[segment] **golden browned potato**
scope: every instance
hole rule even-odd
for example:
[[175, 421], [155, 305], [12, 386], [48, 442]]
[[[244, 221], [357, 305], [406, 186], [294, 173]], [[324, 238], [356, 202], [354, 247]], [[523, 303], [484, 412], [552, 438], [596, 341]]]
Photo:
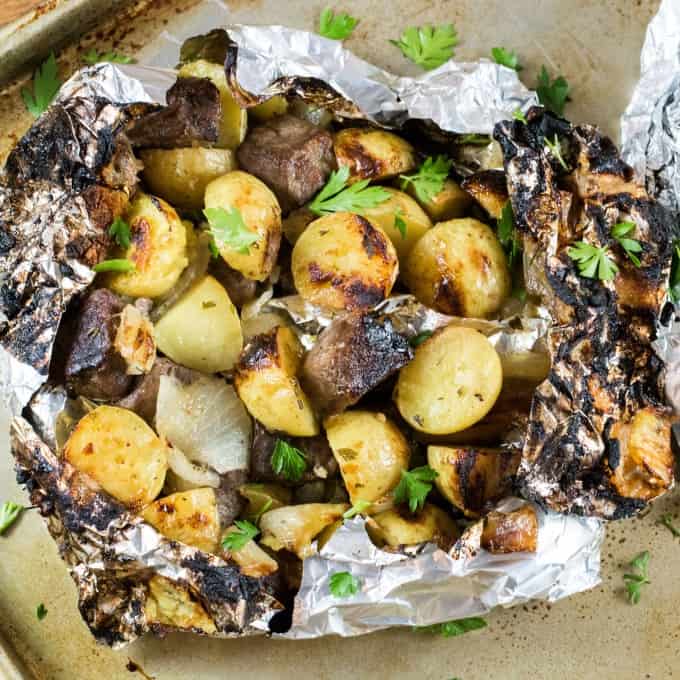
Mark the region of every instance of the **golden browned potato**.
[[260, 527], [262, 534], [261, 543], [275, 551], [284, 549], [294, 553], [301, 559], [310, 556], [314, 551], [311, 544], [314, 538], [328, 525], [340, 519], [350, 506], [346, 504], [311, 503], [284, 507], [265, 513], [261, 518]]
[[276, 509], [292, 503], [292, 493], [291, 489], [272, 483], [247, 483], [239, 487], [238, 492], [249, 502], [242, 514], [242, 516], [253, 523], [263, 512]]
[[508, 491], [520, 461], [521, 454], [520, 450], [486, 449], [475, 447], [459, 447], [429, 446], [427, 450], [428, 465], [438, 473], [435, 484], [444, 497], [467, 515], [473, 517], [478, 516], [488, 502], [498, 498]]
[[241, 109], [234, 99], [227, 83], [224, 65], [202, 60], [196, 60], [182, 66], [178, 74], [178, 78], [185, 77], [209, 78], [218, 89], [220, 94], [221, 112], [220, 128], [217, 146], [221, 148], [235, 149], [244, 140], [247, 130], [247, 113], [245, 109]]
[[527, 505], [517, 510], [510, 512], [491, 512], [484, 520], [484, 526], [481, 541], [482, 547], [492, 553], [535, 552], [537, 548], [538, 532], [538, 523], [535, 511], [531, 506]]
[[[252, 538], [240, 548], [236, 550], [228, 550], [222, 543], [222, 554], [225, 559], [235, 562], [240, 568], [242, 574], [256, 578], [260, 578], [271, 574], [278, 570], [278, 563], [257, 544]], [[226, 530], [224, 534], [224, 538], [233, 532], [240, 532], [240, 530], [235, 524]]]
[[372, 307], [387, 297], [391, 291], [398, 274], [398, 261], [396, 251], [386, 234], [363, 217], [349, 212], [338, 212], [323, 217], [311, 223], [297, 240], [292, 253], [291, 269], [296, 289], [303, 298], [314, 304], [331, 308], [352, 310]]
[[277, 116], [282, 115], [288, 111], [288, 101], [281, 95], [275, 95], [264, 102], [248, 109], [248, 113], [258, 122], [265, 122]]
[[106, 274], [106, 286], [123, 296], [157, 298], [167, 293], [177, 282], [182, 272], [188, 264], [186, 227], [172, 207], [161, 199], [140, 192], [131, 204], [125, 218], [130, 227], [130, 246], [114, 257], [130, 260], [136, 268], [130, 272]]
[[429, 200], [422, 200], [418, 196], [412, 183], [407, 184], [406, 191], [417, 200], [424, 210], [433, 221], [438, 222], [463, 217], [472, 203], [470, 196], [451, 178], [447, 178], [442, 188], [434, 197]]
[[328, 440], [339, 467], [352, 504], [360, 500], [371, 502], [379, 500], [393, 489], [399, 482], [402, 470], [407, 470], [410, 458], [410, 448], [405, 438], [396, 425], [383, 414], [356, 410], [329, 417], [324, 423]]
[[315, 436], [319, 431], [317, 419], [309, 400], [302, 390], [296, 376], [302, 359], [303, 349], [295, 334], [288, 327], [278, 326], [267, 333], [254, 337], [244, 348], [235, 367], [234, 378], [234, 387], [250, 414], [268, 429], [274, 431], [282, 431], [295, 436]]
[[459, 219], [439, 223], [425, 233], [412, 249], [408, 257], [402, 274], [404, 281], [420, 302], [442, 313], [457, 316], [484, 318], [496, 313], [511, 293], [512, 281], [505, 254], [493, 231], [486, 225], [474, 219]]
[[232, 368], [237, 359], [243, 343], [241, 328], [238, 313], [224, 288], [211, 276], [205, 276], [194, 284], [156, 323], [154, 331], [157, 346], [164, 354], [177, 363], [207, 373], [226, 371]]
[[206, 634], [213, 634], [217, 632], [215, 624], [206, 612], [202, 605], [193, 598], [185, 587], [159, 575], [154, 575], [149, 581], [149, 590], [145, 605], [144, 613], [147, 623], [173, 627], [183, 630], [199, 630]]
[[434, 505], [426, 503], [419, 513], [413, 514], [402, 509], [393, 508], [372, 516], [366, 525], [367, 530], [374, 543], [380, 547], [387, 546], [393, 548], [430, 541], [434, 542], [444, 550], [448, 550], [459, 536], [459, 531], [454, 521], [446, 512]]
[[204, 196], [207, 185], [213, 180], [237, 168], [234, 152], [229, 149], [191, 147], [174, 149], [144, 149], [140, 151], [140, 157], [144, 164], [143, 175], [144, 182], [153, 193], [181, 208], [192, 210], [200, 210], [203, 206]]
[[205, 487], [178, 492], [159, 499], [144, 509], [141, 514], [142, 518], [169, 539], [181, 542], [207, 552], [215, 552], [220, 541], [221, 531], [214, 488]]
[[247, 230], [256, 236], [257, 240], [244, 248], [235, 247], [220, 239], [218, 233], [214, 234], [217, 247], [227, 264], [248, 278], [263, 281], [269, 276], [277, 258], [281, 236], [281, 211], [276, 197], [266, 185], [253, 175], [240, 171], [232, 171], [209, 183], [205, 192], [205, 206], [208, 210], [218, 208], [224, 209], [228, 212], [237, 209]]
[[428, 216], [413, 198], [401, 191], [385, 187], [390, 196], [387, 200], [371, 208], [365, 209], [361, 214], [372, 224], [380, 228], [388, 235], [396, 250], [401, 264], [417, 241], [432, 225]]
[[395, 134], [387, 131], [369, 128], [346, 128], [336, 134], [334, 140], [334, 149], [337, 161], [339, 167], [348, 167], [350, 172], [349, 184], [366, 178], [377, 182], [411, 171], [416, 165], [414, 149], [408, 142]]
[[102, 405], [85, 415], [78, 423], [65, 444], [63, 455], [66, 461], [95, 480], [107, 493], [133, 509], [140, 509], [153, 501], [162, 489], [167, 469], [167, 457], [166, 446], [145, 421], [133, 412], [122, 408]]
[[318, 217], [306, 207], [302, 207], [292, 211], [288, 215], [282, 222], [282, 226], [283, 234], [291, 245], [295, 245], [298, 239], [310, 223], [314, 222]]
[[416, 348], [414, 359], [401, 369], [394, 394], [394, 400], [401, 414], [410, 425], [417, 430], [432, 434], [447, 434], [461, 431], [482, 419], [489, 411], [500, 394], [503, 379], [500, 358], [488, 339], [478, 331], [468, 327], [450, 325], [441, 329]]
[[468, 193], [485, 209], [489, 216], [495, 219], [500, 219], [503, 208], [509, 199], [505, 174], [502, 170], [485, 170], [487, 171], [478, 172], [467, 178], [462, 183], [462, 188]]

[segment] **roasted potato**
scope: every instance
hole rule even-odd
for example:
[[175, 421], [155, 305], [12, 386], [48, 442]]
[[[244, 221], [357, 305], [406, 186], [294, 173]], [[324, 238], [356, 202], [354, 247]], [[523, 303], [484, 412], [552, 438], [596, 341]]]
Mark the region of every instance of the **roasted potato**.
[[393, 133], [383, 130], [368, 128], [347, 128], [338, 132], [334, 138], [334, 150], [339, 167], [349, 167], [349, 184], [366, 178], [378, 182], [408, 172], [414, 168], [416, 163], [414, 150], [410, 143]]
[[434, 197], [429, 200], [423, 200], [418, 196], [412, 183], [407, 184], [406, 189], [407, 193], [417, 200], [421, 207], [433, 221], [439, 222], [453, 219], [463, 217], [472, 203], [470, 196], [451, 178], [447, 178], [442, 188]]
[[271, 431], [282, 431], [295, 436], [313, 436], [319, 433], [317, 418], [307, 397], [302, 390], [296, 376], [302, 359], [303, 349], [298, 339], [288, 327], [278, 326], [267, 333], [254, 337], [244, 348], [235, 367], [234, 378], [235, 389], [251, 415]]
[[66, 461], [95, 480], [107, 493], [133, 509], [140, 509], [153, 501], [162, 489], [167, 469], [167, 457], [166, 446], [145, 421], [131, 411], [117, 407], [102, 405], [85, 415], [78, 423], [66, 442], [63, 454]]
[[124, 359], [127, 366], [126, 373], [130, 375], [141, 375], [150, 371], [156, 358], [156, 346], [153, 333], [153, 326], [149, 320], [137, 307], [128, 304], [123, 309], [114, 341], [114, 346], [119, 355]]
[[254, 118], [257, 122], [264, 122], [287, 112], [288, 108], [288, 101], [281, 95], [275, 95], [269, 99], [248, 109], [248, 114]]
[[463, 447], [428, 446], [427, 453], [428, 465], [439, 474], [434, 483], [444, 497], [468, 516], [475, 517], [479, 515], [487, 503], [498, 498], [508, 490], [518, 467], [521, 455], [520, 450], [490, 449]]
[[426, 503], [419, 513], [415, 514], [399, 509], [390, 509], [372, 516], [365, 526], [373, 542], [380, 547], [396, 548], [430, 541], [434, 542], [444, 550], [448, 550], [459, 536], [459, 531], [454, 521], [446, 512], [434, 505]]
[[401, 414], [410, 425], [417, 430], [432, 434], [447, 434], [461, 431], [482, 419], [493, 406], [500, 393], [503, 378], [500, 358], [488, 339], [478, 331], [468, 327], [450, 325], [441, 329], [417, 347], [414, 359], [401, 370], [394, 393], [394, 400]]
[[206, 276], [194, 284], [169, 310], [155, 325], [154, 334], [158, 348], [175, 362], [205, 373], [210, 373], [230, 370], [236, 361], [242, 346], [243, 340], [238, 313], [223, 287], [212, 276]]
[[247, 500], [247, 505], [243, 513], [243, 517], [252, 522], [265, 511], [273, 510], [286, 505], [290, 505], [292, 501], [292, 494], [291, 489], [272, 483], [247, 483], [238, 488], [239, 493]]
[[187, 247], [187, 229], [173, 208], [163, 200], [140, 192], [131, 204], [125, 217], [130, 227], [130, 246], [114, 256], [130, 260], [135, 265], [135, 269], [128, 272], [106, 274], [106, 285], [118, 294], [133, 297], [157, 298], [166, 294], [177, 282], [182, 272], [188, 264]]
[[306, 207], [302, 207], [292, 211], [288, 215], [282, 222], [282, 227], [283, 233], [286, 239], [291, 245], [295, 244], [308, 225], [316, 220], [317, 216]]
[[220, 100], [222, 111], [221, 116], [220, 129], [217, 146], [221, 148], [234, 149], [244, 140], [247, 129], [247, 113], [245, 109], [241, 109], [235, 101], [227, 84], [225, 71], [223, 65], [214, 63], [200, 59], [183, 65], [178, 74], [179, 78], [186, 77], [209, 78], [220, 92]]
[[486, 318], [497, 312], [511, 292], [512, 282], [505, 254], [497, 238], [488, 226], [474, 219], [459, 219], [437, 224], [423, 235], [411, 250], [402, 273], [404, 281], [420, 302], [444, 314], [467, 317]]
[[338, 520], [350, 507], [346, 504], [329, 504], [313, 503], [293, 506], [288, 506], [267, 512], [261, 517], [260, 526], [262, 534], [261, 543], [273, 550], [277, 551], [285, 549], [296, 554], [301, 559], [310, 556], [314, 551], [311, 544], [314, 538], [328, 525]]
[[211, 181], [237, 168], [234, 152], [229, 149], [191, 147], [174, 149], [144, 149], [139, 152], [144, 165], [142, 176], [149, 189], [155, 194], [181, 208], [197, 211], [203, 207], [205, 189]]
[[174, 493], [157, 500], [142, 511], [141, 517], [169, 539], [181, 542], [207, 552], [215, 552], [220, 540], [221, 532], [214, 488], [205, 487]]
[[220, 253], [229, 266], [238, 271], [248, 278], [262, 281], [269, 276], [277, 258], [281, 236], [281, 211], [276, 197], [264, 183], [254, 176], [241, 171], [235, 171], [226, 174], [210, 182], [205, 191], [205, 209], [221, 208], [230, 212], [234, 208], [238, 210], [246, 228], [257, 236], [257, 241], [243, 249], [234, 247], [216, 237], [215, 241]]
[[527, 505], [517, 510], [510, 512], [492, 512], [484, 518], [484, 526], [481, 538], [482, 547], [492, 553], [535, 552], [537, 548], [538, 534], [538, 523], [535, 511], [531, 506]]
[[[242, 574], [255, 578], [260, 578], [274, 573], [278, 568], [278, 563], [257, 544], [252, 538], [242, 547], [237, 550], [231, 551], [223, 547], [221, 552], [224, 558], [232, 561], [239, 565]], [[238, 527], [235, 525], [228, 528], [225, 532], [223, 538], [235, 531], [240, 531]]]
[[379, 500], [395, 487], [400, 479], [402, 470], [407, 470], [410, 458], [410, 448], [405, 438], [396, 425], [383, 414], [357, 410], [347, 412], [327, 418], [324, 425], [329, 443], [337, 461], [352, 504], [360, 500], [371, 502]]
[[485, 209], [489, 216], [498, 220], [501, 216], [503, 208], [509, 199], [505, 174], [502, 170], [486, 170], [475, 174], [465, 179], [462, 183], [462, 188], [469, 194]]
[[202, 605], [191, 596], [186, 588], [162, 576], [154, 575], [149, 581], [148, 587], [149, 589], [144, 611], [147, 624], [158, 624], [185, 630], [199, 630], [206, 634], [213, 634], [217, 632], [214, 622], [208, 615]]
[[[385, 190], [391, 195], [389, 199], [371, 208], [365, 209], [362, 214], [371, 224], [380, 228], [388, 235], [396, 250], [401, 263], [417, 241], [432, 225], [428, 216], [418, 204], [418, 203], [404, 192], [385, 187]], [[399, 222], [403, 225], [401, 229], [397, 226]]]
[[363, 217], [349, 212], [338, 212], [323, 217], [311, 223], [297, 240], [292, 253], [291, 269], [296, 289], [303, 298], [314, 304], [331, 308], [352, 310], [372, 307], [387, 297], [390, 293], [398, 274], [398, 261], [396, 251], [386, 234]]

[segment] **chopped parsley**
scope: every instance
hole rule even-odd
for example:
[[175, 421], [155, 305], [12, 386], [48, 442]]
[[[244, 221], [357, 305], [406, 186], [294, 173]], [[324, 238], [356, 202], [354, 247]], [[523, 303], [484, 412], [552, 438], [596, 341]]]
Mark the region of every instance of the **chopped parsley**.
[[559, 116], [563, 115], [565, 105], [569, 98], [570, 87], [565, 78], [560, 75], [552, 81], [544, 64], [539, 74], [536, 88], [536, 92], [540, 102], [543, 106]]
[[632, 569], [632, 573], [625, 573], [623, 576], [624, 582], [628, 597], [630, 603], [634, 605], [640, 601], [642, 586], [652, 583], [648, 579], [648, 567], [650, 558], [650, 554], [647, 550], [638, 555], [631, 561], [629, 565]]
[[227, 246], [242, 254], [248, 254], [250, 246], [258, 241], [258, 235], [247, 227], [239, 210], [235, 206], [228, 210], [219, 207], [215, 208], [204, 208], [203, 213], [209, 224], [211, 233], [217, 246]]
[[25, 508], [21, 505], [11, 501], [5, 501], [0, 507], [0, 535], [2, 535], [18, 518], [21, 513]]
[[440, 66], [454, 56], [454, 48], [459, 42], [454, 24], [444, 24], [439, 26], [428, 25], [417, 27], [410, 27], [406, 29], [398, 40], [389, 40], [393, 45], [397, 46], [408, 59], [427, 70], [431, 70]]
[[416, 468], [410, 471], [402, 470], [400, 481], [393, 491], [393, 496], [396, 503], [408, 502], [410, 511], [414, 513], [423, 508], [427, 496], [432, 488], [432, 482], [439, 474], [427, 465]]
[[346, 598], [356, 594], [360, 588], [360, 581], [349, 572], [345, 571], [341, 572], [336, 572], [330, 576], [329, 589], [332, 595], [337, 598]]
[[260, 533], [258, 527], [246, 520], [236, 520], [234, 523], [237, 529], [229, 530], [224, 536], [221, 543], [223, 548], [231, 552], [240, 550], [251, 540]]
[[431, 625], [414, 627], [415, 632], [423, 632], [437, 634], [447, 638], [461, 635], [468, 632], [481, 629], [486, 627], [487, 623], [483, 618], [477, 617], [468, 617], [470, 618], [459, 619]]
[[107, 259], [109, 260], [104, 260], [93, 266], [93, 271], [98, 273], [107, 272], [129, 272], [135, 270], [135, 265], [132, 261], [125, 259]]
[[491, 54], [493, 59], [496, 63], [507, 67], [516, 71], [520, 71], [523, 67], [519, 63], [517, 54], [513, 50], [509, 50], [503, 47], [495, 47], [491, 49]]
[[610, 258], [608, 248], [604, 246], [600, 247], [595, 246], [583, 241], [577, 241], [567, 251], [568, 256], [576, 262], [579, 272], [582, 277], [607, 281], [614, 279], [618, 271], [618, 267], [614, 261]]
[[363, 513], [372, 503], [369, 501], [362, 500], [358, 500], [352, 507], [343, 514], [343, 519], [349, 519], [355, 516], [355, 515]]
[[342, 40], [349, 37], [358, 23], [358, 19], [345, 12], [339, 12], [336, 14], [331, 8], [327, 7], [321, 12], [320, 19], [319, 34], [324, 37], [336, 40]]
[[291, 481], [299, 481], [307, 468], [307, 463], [305, 455], [302, 451], [286, 442], [278, 438], [271, 459], [272, 468], [275, 474], [280, 475]]
[[389, 192], [383, 188], [378, 186], [369, 187], [370, 179], [364, 179], [347, 186], [350, 172], [348, 166], [343, 166], [337, 171], [332, 172], [327, 183], [308, 206], [309, 210], [318, 215], [323, 215], [341, 211], [359, 213], [363, 210], [377, 206], [390, 198]]
[[617, 241], [633, 264], [637, 267], [641, 267], [641, 262], [637, 254], [642, 252], [642, 246], [639, 241], [628, 237], [635, 230], [636, 226], [633, 222], [625, 221], [617, 223], [612, 229], [611, 232], [612, 237]]
[[55, 97], [62, 84], [58, 74], [58, 68], [54, 53], [50, 53], [49, 57], [35, 70], [32, 86], [33, 92], [25, 88], [21, 90], [21, 96], [28, 111], [36, 118], [40, 116], [49, 106]]
[[407, 184], [412, 184], [417, 197], [422, 202], [426, 203], [432, 201], [443, 188], [451, 167], [452, 161], [442, 154], [435, 157], [428, 157], [420, 167], [416, 173], [409, 175], [400, 175], [402, 188], [406, 188]]
[[120, 217], [116, 217], [108, 229], [108, 234], [121, 248], [128, 248], [130, 245], [130, 228], [127, 222]]

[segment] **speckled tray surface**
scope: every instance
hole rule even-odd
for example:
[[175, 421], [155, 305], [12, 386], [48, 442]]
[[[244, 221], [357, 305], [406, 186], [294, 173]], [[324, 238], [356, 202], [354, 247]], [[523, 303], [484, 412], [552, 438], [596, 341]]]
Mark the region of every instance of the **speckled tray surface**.
[[[118, 653], [95, 645], [77, 611], [75, 588], [39, 516], [28, 511], [7, 535], [0, 538], [0, 635], [0, 678], [39, 678], [43, 680], [123, 680], [135, 677], [128, 668], [129, 658], [156, 680], [204, 680], [252, 678], [379, 678], [541, 680], [629, 680], [678, 676], [680, 625], [676, 611], [680, 602], [680, 541], [656, 523], [660, 514], [680, 512], [680, 491], [658, 502], [645, 517], [609, 525], [603, 553], [603, 582], [599, 588], [551, 606], [541, 603], [490, 614], [488, 629], [459, 638], [445, 639], [392, 630], [354, 639], [327, 638], [298, 642], [259, 639], [211, 640], [173, 634], [163, 641], [147, 638]], [[504, 45], [518, 51], [525, 68], [521, 76], [532, 86], [541, 63], [566, 75], [574, 90], [565, 115], [575, 122], [594, 122], [618, 138], [618, 120], [637, 78], [639, 55], [646, 25], [658, 6], [657, 0], [510, 0], [400, 0], [380, 4], [364, 0], [344, 0], [334, 5], [362, 19], [347, 46], [360, 56], [396, 73], [412, 74], [418, 71], [385, 41], [410, 24], [455, 22], [462, 40], [456, 56], [468, 60], [487, 55], [492, 46]], [[111, 0], [61, 0], [91, 15], [96, 10], [102, 18], [94, 30], [57, 52], [64, 77], [80, 65], [80, 56], [92, 47], [135, 53], [175, 21], [190, 22], [193, 0], [140, 0], [114, 12]], [[234, 21], [246, 23], [279, 23], [312, 30], [326, 1], [240, 0], [229, 2]], [[0, 95], [0, 163], [31, 122], [19, 98], [21, 79], [7, 85]], [[644, 548], [651, 552], [650, 584], [636, 608], [627, 603], [622, 592], [623, 565]], [[0, 413], [0, 500], [27, 501], [14, 480], [7, 439], [7, 415]], [[33, 57], [65, 39], [64, 33], [42, 28], [37, 21]], [[48, 608], [48, 616], [39, 623], [34, 612], [41, 601]], [[77, 11], [67, 23], [78, 28]], [[0, 57], [0, 80], [5, 62]]]

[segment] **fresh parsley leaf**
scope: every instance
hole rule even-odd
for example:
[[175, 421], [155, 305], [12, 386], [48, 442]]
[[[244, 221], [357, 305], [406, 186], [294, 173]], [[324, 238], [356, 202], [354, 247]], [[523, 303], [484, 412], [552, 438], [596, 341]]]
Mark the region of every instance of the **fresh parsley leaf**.
[[40, 603], [37, 608], [36, 611], [36, 615], [38, 619], [39, 620], [43, 620], [46, 616], [48, 612], [48, 611], [44, 604]]
[[334, 597], [341, 598], [345, 598], [356, 594], [360, 588], [360, 581], [349, 572], [345, 571], [341, 572], [336, 572], [331, 575], [329, 583], [329, 590]]
[[451, 167], [452, 161], [442, 154], [435, 157], [428, 157], [414, 175], [400, 175], [402, 188], [406, 188], [409, 183], [413, 185], [416, 195], [420, 201], [426, 203], [432, 201], [443, 188]]
[[212, 259], [217, 259], [220, 257], [220, 253], [215, 242], [214, 237], [212, 237], [208, 242], [208, 247], [210, 251]]
[[345, 12], [340, 12], [336, 14], [332, 9], [327, 7], [322, 12], [320, 18], [320, 23], [319, 34], [324, 37], [336, 40], [342, 40], [350, 36], [358, 22], [357, 18], [351, 16]]
[[221, 543], [223, 548], [231, 552], [240, 550], [251, 540], [260, 533], [258, 527], [246, 520], [236, 520], [234, 523], [238, 529], [228, 531], [224, 536]]
[[400, 209], [395, 213], [394, 220], [394, 225], [396, 229], [400, 232], [402, 239], [405, 239], [407, 234], [407, 226], [404, 220]]
[[225, 245], [242, 254], [248, 254], [250, 245], [258, 241], [258, 235], [247, 227], [239, 210], [235, 206], [228, 210], [219, 207], [215, 208], [204, 208], [203, 213], [208, 221], [213, 238], [218, 246]]
[[523, 67], [519, 64], [517, 55], [514, 51], [501, 47], [494, 47], [491, 51], [492, 57], [496, 63], [507, 67], [516, 71], [520, 71]]
[[452, 23], [434, 27], [429, 25], [418, 27], [410, 27], [406, 29], [398, 40], [390, 40], [391, 43], [401, 49], [402, 53], [409, 59], [426, 70], [431, 70], [440, 66], [454, 56], [454, 48], [458, 43], [457, 31]]
[[358, 500], [352, 507], [343, 514], [343, 519], [349, 519], [355, 516], [355, 515], [363, 513], [372, 503], [369, 501], [362, 500]]
[[552, 81], [544, 64], [540, 72], [536, 88], [536, 92], [540, 102], [543, 106], [559, 116], [563, 115], [565, 104], [568, 100], [570, 87], [568, 83], [564, 77], [560, 75]]
[[497, 221], [497, 235], [500, 242], [507, 255], [509, 267], [513, 269], [518, 262], [522, 253], [521, 241], [514, 224], [514, 216], [511, 201], [508, 199], [501, 212], [501, 216]]
[[492, 140], [490, 136], [491, 135], [471, 133], [460, 135], [457, 139], [457, 143], [462, 145], [466, 144], [484, 146], [490, 144]]
[[513, 119], [517, 120], [521, 122], [526, 125], [527, 124], [527, 120], [525, 116], [525, 115], [520, 108], [517, 108], [513, 113], [512, 115]]
[[635, 230], [636, 226], [633, 222], [625, 221], [616, 224], [611, 231], [611, 235], [622, 247], [626, 254], [636, 267], [641, 267], [641, 262], [636, 253], [642, 252], [643, 248], [639, 241], [628, 237], [631, 232]]
[[278, 438], [271, 459], [272, 470], [278, 475], [282, 475], [287, 479], [291, 481], [299, 481], [307, 468], [307, 463], [305, 455], [302, 451], [282, 440]]
[[481, 629], [486, 627], [487, 623], [483, 618], [477, 617], [472, 617], [425, 626], [417, 626], [413, 628], [417, 632], [422, 632], [438, 634], [444, 637], [454, 637], [475, 630]]
[[651, 583], [648, 578], [648, 567], [650, 556], [649, 551], [644, 551], [637, 556], [631, 561], [629, 566], [633, 569], [633, 573], [625, 573], [623, 577], [629, 601], [633, 605], [639, 602], [641, 594], [642, 586]]
[[377, 206], [390, 198], [390, 193], [380, 186], [369, 187], [369, 179], [362, 180], [348, 186], [349, 170], [348, 166], [343, 166], [337, 171], [332, 172], [327, 183], [308, 206], [309, 210], [318, 215], [322, 215], [342, 211], [358, 213], [365, 209]]
[[9, 501], [5, 501], [0, 508], [0, 535], [2, 535], [17, 519], [24, 509], [22, 505]]
[[129, 272], [135, 270], [135, 265], [132, 261], [125, 259], [107, 259], [109, 260], [104, 260], [93, 266], [92, 270], [98, 273], [107, 272]]
[[409, 344], [414, 348], [420, 345], [433, 335], [433, 331], [424, 331], [413, 337], [409, 339]]
[[273, 504], [272, 498], [269, 498], [262, 506], [257, 512], [254, 517], [254, 524], [259, 525], [262, 515], [266, 513], [270, 509]]
[[673, 523], [673, 519], [671, 513], [667, 513], [662, 515], [658, 522], [664, 526], [676, 537], [680, 537], [680, 530]]
[[559, 163], [565, 170], [568, 170], [568, 167], [562, 155], [561, 143], [556, 133], [552, 141], [546, 137], [544, 140], [545, 145], [548, 149], [551, 154]]
[[615, 263], [609, 256], [609, 251], [607, 247], [597, 247], [583, 241], [579, 241], [567, 249], [568, 256], [576, 262], [581, 276], [592, 279], [597, 278], [603, 281], [612, 280], [618, 271], [618, 267]]
[[35, 118], [39, 117], [48, 107], [56, 95], [62, 83], [58, 74], [58, 69], [54, 53], [51, 54], [34, 73], [33, 84], [33, 92], [25, 88], [21, 90], [21, 95], [27, 109]]
[[439, 474], [427, 465], [416, 468], [410, 471], [402, 470], [400, 481], [393, 491], [393, 496], [396, 503], [400, 503], [408, 501], [410, 511], [414, 513], [422, 508], [426, 498], [432, 487], [431, 483]]
[[88, 52], [84, 54], [82, 58], [84, 62], [90, 65], [105, 62], [127, 64], [135, 62], [135, 59], [126, 55], [113, 51], [109, 51], [102, 53], [99, 52], [92, 47]]
[[130, 228], [126, 221], [120, 217], [116, 217], [109, 228], [108, 233], [121, 248], [128, 248], [130, 245]]
[[673, 254], [672, 258], [668, 292], [670, 300], [674, 303], [680, 302], [680, 240], [675, 240], [673, 246]]

